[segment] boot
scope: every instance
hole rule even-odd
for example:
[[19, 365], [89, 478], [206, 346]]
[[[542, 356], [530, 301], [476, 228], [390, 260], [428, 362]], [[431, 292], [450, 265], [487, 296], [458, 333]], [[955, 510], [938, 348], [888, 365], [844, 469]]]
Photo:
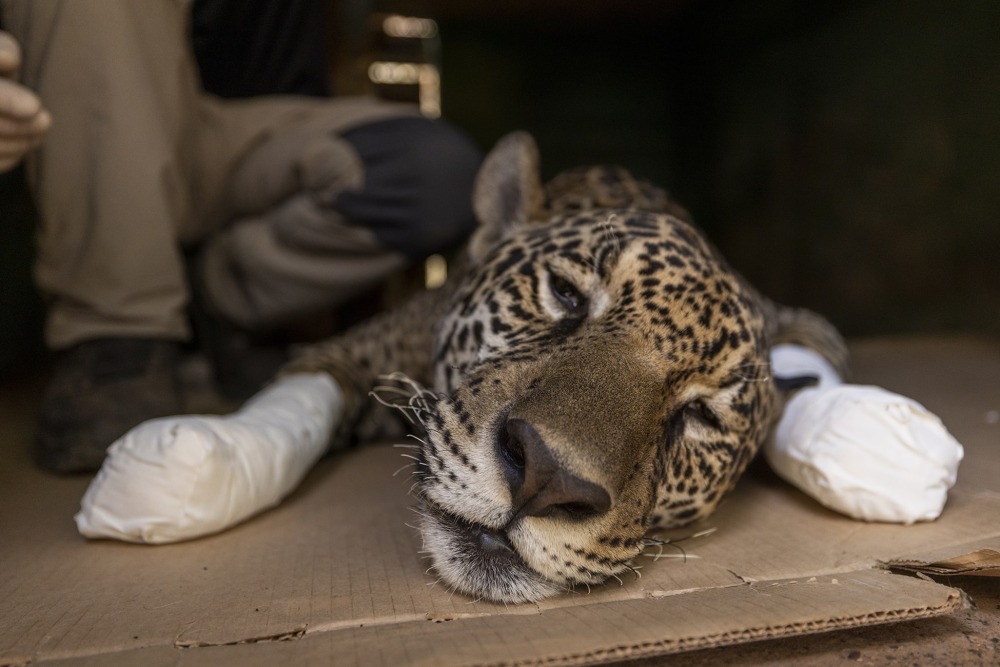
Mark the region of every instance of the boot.
[[39, 433], [34, 453], [37, 464], [48, 471], [59, 473], [93, 472], [101, 466], [108, 446], [132, 427], [148, 419], [177, 414], [183, 409], [178, 379], [179, 344], [173, 341], [125, 338], [107, 338], [85, 341], [57, 354], [54, 365], [54, 374], [45, 394], [41, 411]]

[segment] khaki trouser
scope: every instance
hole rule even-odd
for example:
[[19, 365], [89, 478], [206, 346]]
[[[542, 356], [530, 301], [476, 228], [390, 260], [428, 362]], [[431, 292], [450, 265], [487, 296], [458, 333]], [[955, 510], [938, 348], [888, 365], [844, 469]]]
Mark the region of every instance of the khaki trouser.
[[376, 283], [406, 263], [402, 254], [382, 248], [372, 233], [341, 218], [327, 203], [338, 189], [360, 187], [364, 177], [358, 156], [336, 133], [376, 120], [417, 113], [410, 107], [357, 98], [323, 100], [289, 97], [226, 102], [201, 93], [186, 37], [186, 3], [176, 0], [1, 0], [6, 28], [21, 42], [24, 53], [23, 81], [38, 92], [55, 119], [49, 137], [27, 165], [41, 220], [37, 243], [36, 282], [50, 300], [46, 336], [49, 346], [61, 349], [88, 338], [129, 336], [183, 339], [189, 335], [185, 308], [189, 298], [181, 246], [197, 242], [204, 244], [203, 277], [208, 298], [223, 314], [248, 327], [262, 326], [321, 305], [332, 305]]

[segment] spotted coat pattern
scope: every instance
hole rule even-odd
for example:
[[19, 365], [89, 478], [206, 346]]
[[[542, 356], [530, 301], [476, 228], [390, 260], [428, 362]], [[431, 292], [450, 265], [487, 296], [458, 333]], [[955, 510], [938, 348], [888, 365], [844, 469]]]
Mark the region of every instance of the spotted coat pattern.
[[[538, 154], [529, 136], [517, 133], [503, 140], [487, 158], [476, 185], [475, 208], [481, 225], [445, 289], [429, 293], [338, 338], [310, 348], [286, 370], [328, 370], [345, 388], [350, 404], [342, 436], [393, 423], [381, 403], [367, 397], [379, 375], [401, 371], [404, 408], [424, 428], [416, 468], [421, 533], [439, 578], [468, 595], [506, 602], [534, 601], [582, 585], [598, 584], [625, 571], [646, 545], [650, 529], [683, 525], [708, 516], [740, 477], [779, 415], [784, 395], [770, 375], [767, 350], [779, 341], [810, 345], [845, 372], [846, 357], [842, 341], [831, 325], [813, 313], [778, 306], [757, 293], [724, 260], [667, 194], [618, 168], [598, 167], [563, 173], [543, 188], [538, 179]], [[392, 402], [394, 391], [382, 391], [382, 402]]]

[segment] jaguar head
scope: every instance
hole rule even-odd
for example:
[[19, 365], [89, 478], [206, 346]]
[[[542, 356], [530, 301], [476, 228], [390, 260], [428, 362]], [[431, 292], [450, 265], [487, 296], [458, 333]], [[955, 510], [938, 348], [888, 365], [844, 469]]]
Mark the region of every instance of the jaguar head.
[[662, 193], [616, 169], [594, 168], [556, 179], [547, 190], [540, 184], [537, 149], [527, 134], [507, 136], [488, 157], [476, 184], [475, 209], [481, 226], [468, 247], [467, 270], [435, 337], [435, 393], [424, 392], [420, 414], [426, 429], [419, 455], [417, 492], [421, 505], [420, 530], [437, 572], [446, 585], [475, 597], [506, 602], [535, 601], [577, 586], [597, 584], [629, 570], [652, 528], [677, 526], [708, 516], [736, 482], [768, 433], [778, 410], [777, 391], [770, 377], [765, 317], [757, 296]]

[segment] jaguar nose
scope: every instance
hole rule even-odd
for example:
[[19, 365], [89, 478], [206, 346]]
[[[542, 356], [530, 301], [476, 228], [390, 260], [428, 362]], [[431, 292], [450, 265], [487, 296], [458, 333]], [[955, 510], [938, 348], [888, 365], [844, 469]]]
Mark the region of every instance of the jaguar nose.
[[559, 462], [536, 427], [529, 421], [518, 418], [509, 418], [500, 430], [498, 441], [498, 453], [513, 499], [516, 515], [541, 517], [561, 513], [572, 518], [588, 518], [608, 511], [612, 505], [610, 495], [601, 485], [573, 473]]

